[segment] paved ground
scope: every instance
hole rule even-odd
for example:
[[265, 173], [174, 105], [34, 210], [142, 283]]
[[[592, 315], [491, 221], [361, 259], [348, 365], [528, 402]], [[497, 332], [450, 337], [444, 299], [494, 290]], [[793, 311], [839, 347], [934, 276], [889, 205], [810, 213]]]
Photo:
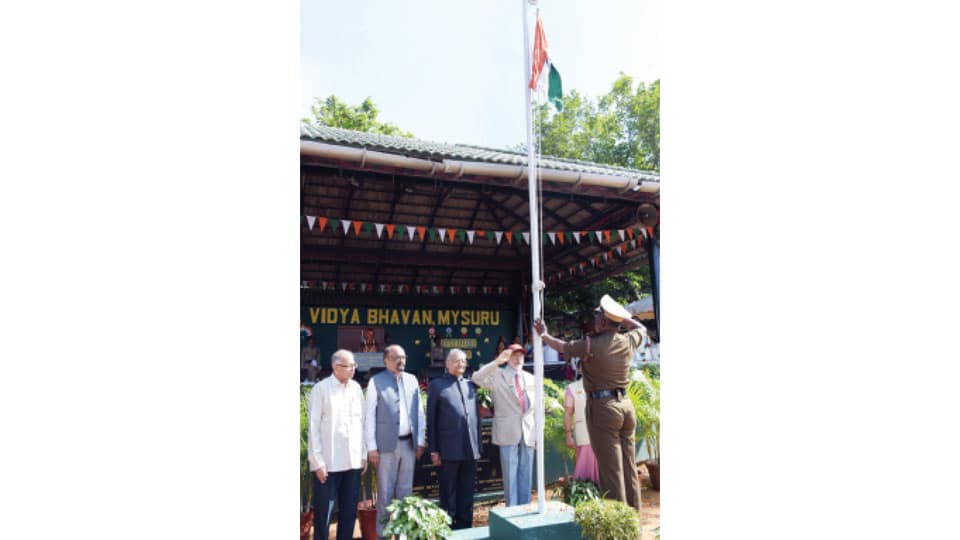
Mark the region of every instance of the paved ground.
[[[660, 524], [660, 518], [659, 491], [650, 489], [649, 482], [645, 479], [645, 484], [642, 491], [643, 510], [642, 515], [642, 525], [643, 529], [641, 540], [656, 540], [655, 530]], [[491, 508], [504, 505], [502, 499], [501, 500], [475, 504], [473, 525], [477, 527], [488, 526], [489, 512]], [[359, 522], [355, 522], [353, 536], [354, 540], [361, 540]], [[336, 539], [337, 524], [330, 524], [329, 539]], [[547, 486], [548, 498], [552, 492], [551, 487]], [[536, 493], [531, 500], [536, 501]]]

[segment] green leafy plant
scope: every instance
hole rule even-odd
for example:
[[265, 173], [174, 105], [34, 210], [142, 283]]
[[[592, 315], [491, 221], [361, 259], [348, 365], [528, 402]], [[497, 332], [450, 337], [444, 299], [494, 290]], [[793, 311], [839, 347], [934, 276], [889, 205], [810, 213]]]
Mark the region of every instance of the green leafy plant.
[[637, 422], [637, 436], [645, 444], [648, 456], [655, 462], [659, 464], [660, 454], [659, 449], [660, 417], [660, 381], [649, 376], [645, 371], [637, 370], [632, 373], [630, 382], [627, 388], [627, 394], [634, 406]]
[[640, 514], [633, 508], [620, 501], [601, 499], [587, 500], [575, 508], [574, 520], [580, 525], [583, 538], [598, 540], [635, 540], [641, 537], [641, 525]]
[[314, 474], [310, 469], [308, 454], [309, 408], [309, 397], [312, 386], [301, 386], [300, 393], [300, 508], [301, 512], [307, 512], [311, 509], [312, 495], [312, 479]]
[[565, 503], [571, 506], [576, 507], [582, 503], [587, 501], [600, 499], [600, 495], [598, 487], [592, 481], [586, 480], [570, 480], [562, 485], [560, 489], [560, 496]]
[[491, 410], [493, 406], [491, 394], [489, 389], [481, 387], [478, 387], [476, 395], [477, 401], [480, 406]]
[[401, 540], [438, 540], [452, 534], [450, 526], [452, 522], [451, 518], [435, 503], [414, 495], [410, 495], [400, 500], [394, 500], [386, 509], [388, 513], [386, 525], [383, 531], [384, 536], [396, 535]]
[[566, 436], [563, 426], [564, 409], [563, 405], [564, 401], [565, 384], [561, 385], [552, 380], [544, 378], [544, 437], [545, 445], [551, 447], [561, 456], [564, 467], [565, 475], [569, 477], [569, 468], [568, 463], [572, 463], [575, 455], [575, 450], [566, 446]]

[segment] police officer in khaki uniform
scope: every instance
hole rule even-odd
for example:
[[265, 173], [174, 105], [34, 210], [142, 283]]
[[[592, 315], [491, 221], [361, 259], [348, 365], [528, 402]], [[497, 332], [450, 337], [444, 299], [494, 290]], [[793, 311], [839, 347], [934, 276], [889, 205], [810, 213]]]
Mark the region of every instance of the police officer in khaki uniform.
[[[587, 394], [586, 415], [588, 433], [599, 469], [600, 492], [606, 492], [608, 498], [624, 502], [640, 511], [641, 501], [635, 458], [635, 440], [636, 418], [632, 403], [626, 395], [626, 388], [629, 381], [628, 372], [636, 350], [640, 348], [647, 331], [642, 324], [632, 319], [629, 312], [605, 294], [594, 316], [594, 336], [568, 343], [547, 334], [545, 324], [539, 319], [534, 322], [534, 328], [541, 336], [545, 344], [558, 351], [562, 351], [566, 358], [580, 357], [583, 376], [583, 387]], [[629, 330], [621, 335], [617, 330], [621, 324]]]

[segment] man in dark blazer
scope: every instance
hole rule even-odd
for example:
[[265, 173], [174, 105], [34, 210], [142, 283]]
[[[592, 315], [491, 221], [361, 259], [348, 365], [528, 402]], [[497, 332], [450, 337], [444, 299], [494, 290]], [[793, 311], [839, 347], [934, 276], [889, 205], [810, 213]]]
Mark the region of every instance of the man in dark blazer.
[[466, 367], [466, 355], [461, 349], [451, 349], [446, 360], [447, 374], [430, 382], [428, 390], [427, 405], [427, 441], [432, 463], [439, 468], [439, 504], [453, 519], [453, 529], [471, 528], [472, 524], [476, 465], [481, 453], [481, 439], [478, 402], [476, 398], [477, 387], [469, 380], [463, 377]]

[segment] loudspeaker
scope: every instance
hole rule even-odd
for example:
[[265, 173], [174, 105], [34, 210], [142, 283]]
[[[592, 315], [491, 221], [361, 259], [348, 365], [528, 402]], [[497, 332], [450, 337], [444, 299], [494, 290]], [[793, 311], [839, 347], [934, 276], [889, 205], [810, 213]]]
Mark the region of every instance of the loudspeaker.
[[646, 227], [652, 227], [658, 224], [659, 219], [658, 212], [658, 208], [652, 204], [644, 203], [638, 206], [636, 214], [637, 218], [642, 225]]

